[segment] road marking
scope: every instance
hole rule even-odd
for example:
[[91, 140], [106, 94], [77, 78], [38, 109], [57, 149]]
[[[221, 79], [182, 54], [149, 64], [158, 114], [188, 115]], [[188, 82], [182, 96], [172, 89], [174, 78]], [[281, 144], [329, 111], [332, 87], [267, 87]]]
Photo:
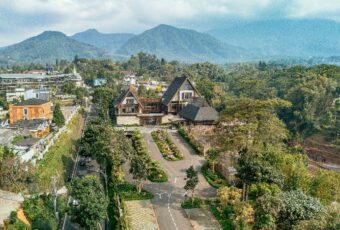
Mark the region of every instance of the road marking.
[[176, 230], [178, 230], [178, 228], [173, 216], [171, 211], [170, 206], [171, 193], [169, 193], [168, 196], [168, 211], [170, 215], [171, 218]]
[[160, 193], [155, 193], [160, 197], [158, 198], [162, 199], [162, 194], [165, 194], [162, 192]]

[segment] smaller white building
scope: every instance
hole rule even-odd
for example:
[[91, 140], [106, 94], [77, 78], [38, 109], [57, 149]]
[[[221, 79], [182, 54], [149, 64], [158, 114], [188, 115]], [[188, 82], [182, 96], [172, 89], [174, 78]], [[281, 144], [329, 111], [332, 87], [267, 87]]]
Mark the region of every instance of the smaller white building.
[[48, 101], [50, 100], [50, 92], [46, 89], [42, 87], [38, 89], [32, 89], [25, 91], [24, 96], [24, 100], [26, 100], [34, 98], [43, 100]]
[[6, 94], [6, 98], [7, 102], [13, 102], [15, 100], [20, 100], [22, 96], [23, 97], [24, 97], [25, 91], [25, 89], [23, 88], [17, 88], [13, 91], [15, 92], [7, 92]]

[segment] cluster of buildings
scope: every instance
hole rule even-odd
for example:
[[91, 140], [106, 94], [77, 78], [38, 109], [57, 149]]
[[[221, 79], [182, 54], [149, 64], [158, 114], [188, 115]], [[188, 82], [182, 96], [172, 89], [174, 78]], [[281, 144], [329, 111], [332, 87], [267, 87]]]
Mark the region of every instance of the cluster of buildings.
[[[21, 74], [0, 74], [0, 93], [6, 100], [9, 105], [7, 111], [0, 107], [0, 145], [6, 145], [15, 150], [21, 157], [24, 161], [32, 159], [36, 152], [42, 152], [45, 148], [47, 144], [46, 140], [50, 133], [53, 115], [53, 105], [51, 101], [51, 89], [61, 88], [68, 81], [74, 81], [77, 87], [83, 87], [84, 83], [80, 75], [75, 71], [71, 74], [58, 74], [52, 75], [45, 72], [32, 72]], [[73, 108], [69, 108], [72, 113], [67, 112], [66, 114], [73, 114]]]
[[117, 125], [158, 125], [168, 123], [208, 124], [212, 124], [218, 119], [218, 114], [216, 110], [208, 104], [206, 100], [201, 95], [192, 82], [186, 77], [177, 77], [173, 81], [160, 98], [145, 98], [139, 97], [137, 88], [133, 85], [129, 85], [127, 89], [122, 92], [119, 97], [115, 100], [113, 105], [114, 109], [113, 111]]
[[61, 86], [67, 81], [74, 81], [77, 87], [83, 87], [84, 83], [81, 76], [74, 70], [74, 72], [70, 74], [62, 74], [48, 75], [44, 73], [36, 73], [14, 74], [0, 74], [0, 94], [11, 93], [15, 93], [17, 88], [29, 89], [36, 88], [39, 86], [43, 86], [45, 88], [49, 88], [54, 87]]

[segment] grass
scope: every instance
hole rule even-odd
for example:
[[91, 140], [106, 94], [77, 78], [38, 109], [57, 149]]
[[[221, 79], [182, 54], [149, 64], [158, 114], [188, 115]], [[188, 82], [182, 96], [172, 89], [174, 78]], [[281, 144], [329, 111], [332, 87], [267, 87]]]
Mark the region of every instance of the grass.
[[25, 139], [25, 138], [29, 138], [28, 137], [21, 135], [17, 135], [19, 136], [15, 136], [12, 141], [12, 144], [15, 145], [19, 142]]
[[123, 200], [146, 200], [151, 199], [153, 198], [153, 194], [150, 192], [143, 189], [141, 192], [142, 193], [138, 193], [136, 186], [133, 185], [128, 183], [121, 183], [123, 184], [119, 184], [117, 189], [119, 194]]
[[227, 180], [218, 172], [217, 173], [216, 169], [214, 173], [209, 167], [208, 163], [206, 162], [202, 165], [201, 171], [203, 175], [207, 181], [212, 187], [217, 188], [224, 186], [228, 186], [229, 184]]
[[68, 125], [69, 131], [65, 132], [61, 134], [56, 142], [45, 155], [43, 159], [38, 162], [35, 174], [37, 179], [38, 186], [40, 190], [46, 190], [50, 188], [53, 175], [58, 177], [58, 185], [61, 186], [65, 183], [72, 172], [75, 160], [75, 157], [77, 149], [77, 141], [81, 136], [84, 125], [84, 119], [81, 113], [77, 113], [72, 119]]
[[151, 133], [152, 137], [161, 153], [165, 160], [172, 160], [174, 161], [183, 159], [183, 155], [171, 139], [169, 135], [166, 131], [162, 130], [156, 130], [158, 131], [154, 131]]

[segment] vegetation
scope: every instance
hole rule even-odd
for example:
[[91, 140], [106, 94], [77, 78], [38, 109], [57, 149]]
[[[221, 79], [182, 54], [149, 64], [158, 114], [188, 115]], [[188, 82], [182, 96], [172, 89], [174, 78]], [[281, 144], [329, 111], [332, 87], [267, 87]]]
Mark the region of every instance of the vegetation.
[[212, 168], [208, 162], [205, 162], [201, 168], [201, 171], [203, 175], [207, 181], [212, 187], [217, 188], [221, 187], [222, 186], [227, 186], [228, 184], [227, 180], [217, 171], [212, 171]]
[[58, 103], [57, 103], [54, 108], [53, 114], [53, 118], [52, 123], [59, 127], [62, 127], [65, 123], [65, 119], [63, 114], [61, 110], [60, 104]]
[[51, 184], [51, 177], [58, 175], [58, 185], [63, 185], [68, 179], [72, 172], [76, 154], [77, 150], [77, 142], [81, 136], [84, 123], [84, 119], [82, 114], [78, 112], [72, 119], [69, 123], [68, 126], [69, 131], [61, 134], [58, 138], [56, 142], [49, 150], [44, 156], [42, 160], [38, 161], [35, 172], [34, 171], [37, 185], [39, 189], [44, 190], [50, 188]]
[[20, 158], [15, 157], [13, 151], [5, 147], [0, 146], [0, 187], [1, 189], [18, 193], [19, 192], [27, 192], [27, 186], [33, 179], [33, 164], [25, 162], [21, 162]]
[[187, 199], [181, 203], [181, 207], [184, 209], [200, 208], [204, 202], [202, 202], [204, 201], [198, 198], [194, 198], [196, 199], [188, 198], [190, 199]]
[[131, 159], [130, 172], [133, 176], [133, 180], [134, 178], [137, 182], [137, 190], [140, 194], [143, 188], [143, 180], [144, 182], [147, 178], [147, 169], [145, 164], [141, 157], [137, 156], [136, 156]]
[[82, 227], [86, 229], [96, 228], [100, 222], [105, 219], [108, 202], [102, 185], [99, 178], [96, 176], [86, 176], [81, 178], [77, 178], [73, 181], [69, 187], [70, 195], [75, 199], [77, 203], [71, 206], [70, 212], [73, 219]]
[[195, 189], [199, 181], [198, 177], [198, 173], [195, 170], [193, 166], [190, 166], [186, 171], [186, 183], [184, 187], [184, 188], [186, 191], [190, 190], [191, 192], [191, 199], [192, 203], [194, 202], [195, 198], [194, 199]]
[[166, 160], [179, 160], [183, 159], [183, 155], [177, 147], [173, 142], [170, 137], [168, 133], [164, 130], [156, 130], [158, 131], [153, 131], [151, 134], [154, 140], [163, 156]]
[[[22, 205], [24, 213], [28, 220], [31, 226], [28, 226], [18, 219], [16, 212], [12, 212], [9, 222], [6, 229], [14, 229], [12, 230], [20, 229], [24, 230], [33, 229], [58, 229], [62, 226], [62, 221], [58, 220], [54, 211], [54, 198], [49, 195], [43, 194], [38, 196], [34, 196], [30, 198], [26, 198]], [[66, 212], [67, 198], [66, 196], [57, 196], [56, 209], [59, 216], [63, 216]]]
[[159, 164], [159, 163], [151, 159], [150, 154], [149, 154], [147, 149], [146, 149], [144, 141], [143, 141], [141, 133], [137, 130], [135, 130], [132, 137], [133, 145], [136, 151], [136, 153], [142, 160], [146, 166], [147, 170], [147, 177], [150, 181], [155, 182], [166, 182], [168, 179], [166, 174]]
[[199, 144], [194, 141], [193, 138], [191, 138], [187, 132], [184, 127], [180, 127], [178, 128], [178, 132], [182, 137], [183, 139], [187, 141], [187, 142], [194, 150], [197, 154], [202, 155], [203, 155], [203, 150], [201, 146], [199, 146]]
[[126, 183], [122, 183], [118, 184], [117, 188], [120, 196], [123, 200], [144, 200], [151, 199], [153, 198], [153, 194], [143, 189], [140, 191], [137, 190], [136, 186], [129, 184], [125, 182]]

